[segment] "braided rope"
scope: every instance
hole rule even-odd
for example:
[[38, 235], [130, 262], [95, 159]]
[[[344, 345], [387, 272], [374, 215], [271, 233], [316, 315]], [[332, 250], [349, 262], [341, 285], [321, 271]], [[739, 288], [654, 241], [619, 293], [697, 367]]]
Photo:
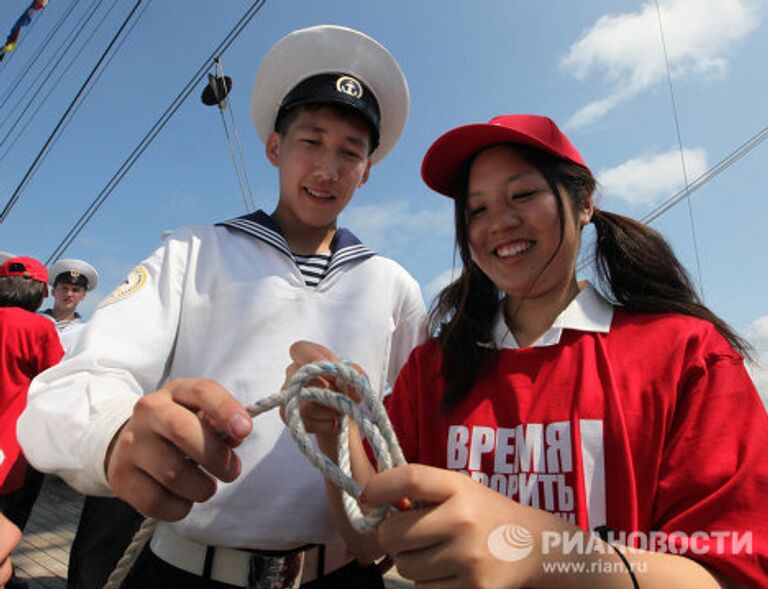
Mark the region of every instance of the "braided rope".
[[152, 536], [159, 521], [153, 518], [146, 518], [137, 531], [132, 540], [110, 575], [103, 589], [119, 589], [123, 582], [134, 565], [139, 555]]
[[[352, 477], [349, 454], [349, 418], [357, 423], [370, 443], [380, 472], [404, 464], [405, 460], [395, 433], [382, 402], [374, 393], [367, 378], [356, 371], [349, 362], [318, 361], [304, 366], [293, 376], [286, 389], [254, 403], [245, 409], [252, 418], [283, 404], [289, 430], [299, 449], [324, 476], [343, 491], [342, 498], [346, 514], [352, 526], [360, 533], [371, 533], [393, 508], [386, 506], [373, 510], [367, 515], [362, 513], [358, 503], [361, 487]], [[336, 410], [343, 414], [338, 441], [338, 465], [318, 450], [307, 433], [300, 415], [300, 401], [316, 402]], [[151, 537], [158, 522], [155, 518], [146, 518], [105, 584], [104, 589], [119, 589], [142, 550]], [[309, 381], [318, 377], [332, 377], [341, 391], [353, 387], [360, 395], [365, 412], [345, 394], [318, 387], [308, 386]]]

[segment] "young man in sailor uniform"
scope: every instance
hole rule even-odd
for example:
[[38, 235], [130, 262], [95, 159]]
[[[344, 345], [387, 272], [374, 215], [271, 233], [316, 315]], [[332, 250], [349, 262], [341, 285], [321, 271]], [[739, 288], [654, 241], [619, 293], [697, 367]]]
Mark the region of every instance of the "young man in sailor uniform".
[[49, 268], [49, 277], [53, 279], [51, 283], [54, 302], [54, 306], [41, 313], [54, 321], [64, 349], [68, 352], [73, 348], [84, 325], [81, 317], [77, 310], [78, 305], [84, 300], [88, 292], [96, 288], [98, 281], [98, 273], [92, 265], [84, 261], [75, 259], [64, 259], [56, 262]]
[[32, 463], [90, 494], [116, 494], [144, 513], [172, 523], [161, 523], [126, 584], [130, 587], [291, 587], [303, 556], [302, 587], [383, 587], [378, 569], [363, 569], [344, 554], [326, 502], [323, 478], [298, 451], [276, 410], [252, 420], [243, 407], [280, 390], [291, 343], [302, 338], [320, 342], [368, 369], [373, 390], [384, 391], [393, 381], [412, 348], [425, 339], [425, 309], [418, 284], [401, 266], [370, 251], [348, 230], [337, 227], [337, 217], [399, 137], [407, 117], [408, 89], [400, 68], [386, 49], [362, 33], [341, 27], [319, 26], [294, 32], [276, 43], [262, 63], [252, 93], [251, 114], [269, 160], [279, 171], [279, 205], [270, 215], [261, 211], [212, 226], [190, 226], [175, 231], [95, 311], [75, 354], [34, 381], [28, 408], [21, 421], [20, 437]]

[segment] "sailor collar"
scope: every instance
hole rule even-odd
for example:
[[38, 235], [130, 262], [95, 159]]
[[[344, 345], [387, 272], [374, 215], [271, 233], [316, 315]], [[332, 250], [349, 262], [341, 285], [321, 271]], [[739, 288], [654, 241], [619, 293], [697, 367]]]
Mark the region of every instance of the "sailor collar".
[[[232, 219], [215, 224], [241, 231], [269, 245], [287, 256], [295, 263], [296, 261], [278, 223], [269, 215], [262, 210], [257, 211]], [[344, 228], [338, 228], [330, 245], [331, 253], [331, 261], [323, 280], [344, 265], [352, 262], [365, 260], [377, 254], [366, 246], [350, 231]]]
[[[587, 332], [602, 333], [609, 333], [613, 312], [613, 307], [595, 288], [591, 283], [587, 282], [579, 293], [556, 318], [550, 328], [537, 340], [530, 347], [542, 347], [555, 345], [559, 343], [564, 330], [569, 329]], [[502, 302], [499, 306], [490, 342], [477, 342], [479, 346], [496, 349], [519, 349], [518, 344], [505, 322]]]
[[40, 312], [45, 315], [51, 318], [56, 324], [63, 323], [79, 322], [82, 318], [81, 315], [76, 311], [72, 320], [66, 321], [60, 321], [55, 318], [53, 314], [53, 307]]

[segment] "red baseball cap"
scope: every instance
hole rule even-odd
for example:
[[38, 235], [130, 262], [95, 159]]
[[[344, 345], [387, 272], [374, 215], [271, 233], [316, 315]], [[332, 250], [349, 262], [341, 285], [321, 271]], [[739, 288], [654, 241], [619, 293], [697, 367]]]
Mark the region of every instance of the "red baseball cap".
[[544, 151], [558, 157], [588, 168], [577, 150], [552, 120], [543, 116], [523, 114], [494, 116], [488, 123], [472, 124], [458, 127], [445, 133], [434, 142], [427, 152], [422, 163], [421, 174], [426, 184], [435, 191], [452, 198], [456, 196], [465, 166], [470, 159], [481, 150], [494, 145], [508, 143], [524, 144]]
[[48, 273], [46, 268], [42, 263], [35, 259], [30, 257], [13, 257], [4, 261], [0, 267], [0, 278], [18, 276], [38, 281], [46, 284], [46, 297], [47, 291]]

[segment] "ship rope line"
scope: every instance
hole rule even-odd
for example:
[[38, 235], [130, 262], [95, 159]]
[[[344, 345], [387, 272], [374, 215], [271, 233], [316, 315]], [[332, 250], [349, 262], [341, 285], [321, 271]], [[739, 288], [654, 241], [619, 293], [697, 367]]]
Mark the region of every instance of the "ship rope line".
[[48, 33], [44, 40], [31, 52], [31, 56], [21, 68], [19, 72], [14, 79], [9, 85], [0, 104], [0, 109], [4, 108], [7, 102], [19, 86], [23, 79], [29, 73], [63, 25], [78, 4], [79, 0], [72, 0], [68, 5], [66, 10]]
[[[645, 224], [650, 224], [672, 208], [682, 200], [690, 197], [697, 191], [732, 165], [752, 151], [768, 138], [768, 125], [747, 140], [712, 167], [701, 175], [688, 185], [670, 197], [639, 220]], [[595, 259], [593, 254], [589, 259], [584, 260], [578, 264], [577, 271], [581, 271], [594, 263]]]
[[[93, 81], [86, 90], [81, 99], [73, 110], [71, 116], [65, 121], [53, 143], [54, 145], [59, 137], [67, 128], [74, 118], [75, 115], [83, 105], [90, 94], [97, 85], [102, 76], [107, 69], [114, 58], [119, 52], [122, 46], [131, 34], [136, 26], [141, 20], [149, 5], [149, 1], [144, 6], [141, 11], [132, 22], [127, 32], [121, 39], [115, 49], [110, 55], [104, 65], [97, 74]], [[11, 149], [10, 145], [0, 157], [1, 162]], [[30, 118], [21, 130], [20, 135], [34, 118], [34, 114], [31, 120]], [[113, 5], [109, 8], [110, 13], [120, 0], [113, 0]], [[51, 150], [49, 149], [41, 160], [41, 164], [49, 154]], [[78, 53], [79, 54], [87, 46], [87, 42]], [[69, 70], [70, 64], [60, 78]], [[50, 91], [44, 100], [46, 100], [51, 91]]]
[[[28, 99], [26, 95], [21, 96], [10, 112], [14, 112], [21, 104], [25, 104], [24, 108], [0, 142], [0, 148], [4, 145], [39, 96], [43, 89], [74, 45], [76, 39], [80, 39], [81, 33], [102, 3], [103, 0], [97, 0], [92, 6], [91, 11], [81, 22], [80, 26], [67, 45], [66, 49], [61, 52], [64, 42], [55, 53], [58, 57], [55, 64], [49, 69], [46, 76], [33, 93], [32, 97]], [[104, 14], [77, 51], [59, 74], [55, 81], [51, 84], [42, 100], [38, 101], [37, 106], [0, 157], [0, 162], [6, 157], [45, 103], [67, 73], [75, 63], [116, 6], [119, 0], [113, 0], [112, 4]], [[69, 121], [73, 118], [75, 113], [83, 103], [91, 89], [106, 68], [108, 63], [100, 69], [97, 76], [78, 102], [75, 108], [52, 142], [48, 152], [58, 139]], [[37, 83], [44, 71], [41, 71], [33, 83]], [[53, 56], [46, 66], [46, 68], [50, 65]]]
[[142, 0], [138, 0], [121, 25], [69, 105], [35, 158], [0, 214], [0, 223], [4, 222], [13, 207], [18, 201], [24, 189], [39, 166], [44, 156], [50, 148], [65, 122], [105, 60], [123, 32], [141, 5]]
[[[27, 112], [35, 103], [46, 85], [50, 80], [75, 44], [75, 40], [80, 38], [83, 30], [90, 21], [103, 0], [95, 0], [89, 9], [89, 13], [80, 19], [77, 29], [68, 39], [64, 39], [60, 45], [56, 48], [44, 66], [37, 74], [25, 91], [10, 108], [4, 116], [3, 126], [13, 119], [13, 114], [22, 106], [24, 107], [0, 141], [0, 146], [5, 145], [16, 127], [20, 124]], [[28, 119], [24, 127], [33, 119], [37, 111], [44, 104], [51, 92], [58, 84], [63, 76], [60, 76], [50, 87], [48, 92], [43, 100], [39, 101], [37, 109]], [[92, 37], [93, 32], [90, 37], [65, 69], [65, 73], [69, 69], [84, 47]], [[19, 138], [21, 132], [16, 135], [11, 145]], [[103, 22], [103, 18], [94, 31], [94, 33]]]
[[[147, 3], [131, 24], [127, 32], [121, 39], [115, 49], [110, 55], [104, 65], [97, 74], [70, 115], [62, 126], [52, 145], [56, 143], [75, 117], [76, 114], [86, 101], [90, 94], [97, 85], [102, 76], [126, 40], [131, 34], [136, 25], [139, 23], [149, 4]], [[35, 118], [37, 113], [50, 96], [54, 89], [60, 82], [83, 51], [88, 45], [98, 29], [100, 28], [102, 23], [99, 23], [96, 28], [91, 34], [87, 42], [79, 49], [77, 54], [66, 67], [56, 80], [34, 112], [21, 129], [14, 140], [6, 149], [0, 157], [0, 163], [6, 157], [13, 147], [14, 143], [24, 132], [29, 125]], [[113, 0], [113, 3], [108, 10], [110, 13], [117, 5], [120, 0]], [[41, 165], [50, 153], [51, 149], [49, 149], [41, 160]], [[102, 18], [102, 22], [106, 19], [107, 13]]]
[[[20, 29], [24, 26], [27, 30], [24, 38], [34, 29], [42, 14], [33, 19], [28, 12], [29, 10], [39, 11], [47, 5], [42, 3], [38, 9], [32, 3], [25, 10], [30, 18], [26, 23], [22, 23], [20, 18], [12, 28], [11, 35], [18, 24], [19, 28], [16, 32], [17, 35], [15, 40], [11, 41], [12, 47], [10, 51], [8, 49], [8, 43], [10, 35], [3, 41], [0, 41], [0, 73], [14, 57], [15, 50], [19, 45], [21, 37], [22, 38]], [[41, 11], [44, 13], [47, 11]]]
[[673, 115], [684, 183], [684, 187], [689, 217], [689, 221], [694, 251], [700, 292], [702, 300], [705, 300], [703, 276], [701, 264], [692, 203], [689, 192], [689, 182], [686, 168], [686, 164], [675, 96], [673, 85], [667, 48], [665, 38], [660, 7], [658, 0], [654, 0], [656, 9], [660, 40], [663, 52], [672, 111]]
[[[254, 196], [247, 170], [247, 166], [244, 156], [238, 131], [231, 104], [226, 98], [232, 87], [232, 79], [224, 74], [220, 58], [218, 56], [214, 59], [215, 65], [214, 74], [208, 74], [209, 81], [202, 94], [201, 99], [204, 104], [210, 106], [216, 105], [220, 114], [223, 128], [228, 147], [229, 154], [233, 164], [235, 173], [242, 197], [246, 212], [256, 211]], [[233, 132], [231, 137], [224, 113], [227, 109]], [[238, 156], [236, 159], [232, 136], [234, 136]]]
[[111, 194], [119, 183], [132, 167], [183, 103], [206, 76], [216, 58], [224, 53], [263, 6], [266, 0], [256, 0], [204, 62], [187, 83], [114, 174], [63, 239], [49, 256], [45, 263], [49, 265], [59, 259]]

